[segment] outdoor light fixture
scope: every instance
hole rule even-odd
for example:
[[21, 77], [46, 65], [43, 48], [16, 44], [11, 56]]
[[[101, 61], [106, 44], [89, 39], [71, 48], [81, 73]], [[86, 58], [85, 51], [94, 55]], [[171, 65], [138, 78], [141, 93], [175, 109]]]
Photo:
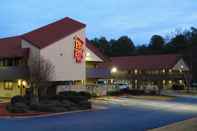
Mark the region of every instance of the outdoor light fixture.
[[114, 66], [111, 70], [111, 73], [116, 73], [117, 72], [117, 68], [115, 67]]
[[137, 74], [138, 72], [137, 68], [136, 70], [135, 68], [134, 73]]
[[26, 81], [22, 81], [22, 85], [26, 87], [27, 86], [27, 82]]
[[18, 86], [21, 86], [22, 82], [22, 80], [18, 80], [17, 84], [18, 82]]
[[181, 69], [185, 68], [183, 67], [185, 66], [181, 65]]
[[88, 51], [86, 54], [86, 57], [89, 57], [90, 55], [90, 53]]

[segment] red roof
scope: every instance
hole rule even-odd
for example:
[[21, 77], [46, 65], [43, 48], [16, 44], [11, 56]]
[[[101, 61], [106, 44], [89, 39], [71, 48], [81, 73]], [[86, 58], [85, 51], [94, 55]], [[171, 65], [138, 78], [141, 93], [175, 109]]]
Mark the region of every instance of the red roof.
[[10, 37], [8, 38], [0, 39], [0, 57], [2, 58], [6, 58], [21, 57], [28, 57], [29, 49], [25, 48], [21, 48], [21, 38], [19, 37]]
[[86, 39], [86, 47], [89, 49], [100, 58], [105, 62], [110, 60], [109, 59], [106, 55], [105, 57], [103, 53], [102, 54], [100, 50], [91, 43]]
[[43, 48], [71, 34], [79, 30], [84, 28], [86, 25], [74, 20], [70, 18], [67, 17], [63, 19], [45, 26], [30, 32], [23, 35], [22, 34], [22, 38], [26, 40], [32, 44], [39, 48]]
[[111, 66], [114, 66], [120, 69], [168, 69], [173, 67], [177, 62], [180, 58], [180, 55], [174, 54], [165, 54], [163, 55], [149, 55], [135, 56], [117, 57], [112, 57], [111, 60]]

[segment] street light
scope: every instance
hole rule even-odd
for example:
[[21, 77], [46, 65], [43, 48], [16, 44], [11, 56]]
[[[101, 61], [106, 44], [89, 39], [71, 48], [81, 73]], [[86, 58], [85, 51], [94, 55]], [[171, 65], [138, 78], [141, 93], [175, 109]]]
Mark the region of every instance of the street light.
[[117, 68], [115, 67], [114, 66], [111, 70], [111, 73], [116, 73], [117, 72]]

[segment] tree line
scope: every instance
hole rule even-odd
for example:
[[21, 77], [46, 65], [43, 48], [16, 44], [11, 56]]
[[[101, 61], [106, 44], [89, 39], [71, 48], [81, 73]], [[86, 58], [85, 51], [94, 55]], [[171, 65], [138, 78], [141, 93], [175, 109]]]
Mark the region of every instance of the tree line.
[[167, 38], [162, 37], [164, 36], [157, 35], [153, 35], [150, 39], [149, 43], [138, 45], [140, 46], [135, 45], [131, 38], [130, 38], [127, 36], [121, 36], [120, 38], [116, 39], [107, 40], [105, 37], [95, 38], [89, 41], [93, 44], [103, 53], [107, 56], [111, 57], [114, 56], [124, 56], [135, 55], [154, 54], [161, 54], [178, 53], [182, 53], [186, 50], [192, 47], [197, 44], [197, 28], [191, 27], [190, 29], [182, 31], [177, 31]]

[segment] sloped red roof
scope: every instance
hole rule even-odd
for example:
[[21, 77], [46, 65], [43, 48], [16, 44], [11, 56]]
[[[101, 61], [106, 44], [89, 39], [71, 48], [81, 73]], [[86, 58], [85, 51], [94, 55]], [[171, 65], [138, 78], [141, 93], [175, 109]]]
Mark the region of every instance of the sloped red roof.
[[101, 52], [100, 50], [91, 43], [90, 42], [90, 41], [86, 39], [86, 47], [89, 49], [96, 55], [104, 61], [104, 62], [109, 61], [109, 58], [102, 53]]
[[39, 48], [43, 48], [55, 42], [56, 41], [60, 40], [60, 39], [69, 35], [79, 30], [84, 28], [86, 25], [84, 24], [67, 17], [63, 19], [45, 26], [30, 32], [23, 35], [22, 34], [22, 38], [26, 40], [32, 44]]
[[114, 66], [120, 69], [168, 69], [173, 67], [177, 62], [180, 58], [180, 55], [176, 54], [165, 54], [163, 55], [147, 55], [135, 56], [117, 57], [112, 57], [111, 60], [111, 66]]
[[0, 58], [5, 58], [20, 57], [28, 57], [29, 49], [25, 48], [21, 48], [21, 38], [19, 37], [10, 37], [8, 38], [0, 39]]

